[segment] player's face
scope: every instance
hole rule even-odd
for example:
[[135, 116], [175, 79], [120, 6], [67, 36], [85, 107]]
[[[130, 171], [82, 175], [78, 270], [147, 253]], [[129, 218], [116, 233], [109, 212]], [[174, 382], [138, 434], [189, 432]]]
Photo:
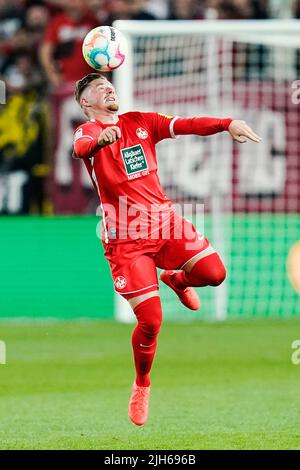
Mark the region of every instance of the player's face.
[[118, 98], [115, 91], [114, 87], [109, 81], [105, 79], [100, 78], [91, 82], [83, 96], [83, 104], [87, 105], [90, 108], [101, 111], [109, 110], [110, 111], [118, 111], [119, 107]]

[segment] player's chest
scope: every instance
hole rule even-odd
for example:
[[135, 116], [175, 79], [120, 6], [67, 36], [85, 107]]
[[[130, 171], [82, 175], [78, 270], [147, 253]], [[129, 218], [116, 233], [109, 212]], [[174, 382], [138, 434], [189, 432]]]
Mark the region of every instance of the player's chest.
[[138, 127], [135, 129], [121, 129], [122, 137], [115, 143], [106, 147], [102, 155], [101, 162], [105, 170], [106, 175], [108, 170], [116, 176], [118, 181], [133, 180], [140, 177], [145, 176], [151, 171], [155, 171], [157, 169], [155, 151], [148, 134], [148, 130]]

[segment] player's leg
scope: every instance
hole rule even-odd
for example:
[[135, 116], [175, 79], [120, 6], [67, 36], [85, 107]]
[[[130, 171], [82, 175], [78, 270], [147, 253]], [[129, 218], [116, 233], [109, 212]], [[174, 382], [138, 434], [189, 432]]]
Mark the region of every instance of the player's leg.
[[[211, 246], [206, 238], [199, 235], [194, 227], [189, 221], [182, 219], [184, 231], [181, 238], [168, 241], [163, 247], [156, 260], [158, 266], [168, 268], [161, 272], [160, 279], [175, 291], [182, 303], [187, 307], [193, 310], [197, 310], [200, 306], [200, 301], [197, 293], [192, 287], [216, 286], [222, 283], [226, 275], [226, 270], [219, 256]], [[173, 271], [179, 267], [179, 272]]]
[[162, 323], [162, 308], [158, 290], [128, 299], [129, 302], [132, 307], [137, 320], [137, 323], [132, 335], [132, 343], [135, 367], [136, 371], [136, 385], [146, 387], [150, 386], [150, 372], [156, 351], [158, 334]]
[[161, 326], [162, 318], [162, 310], [158, 290], [156, 290], [138, 296], [132, 297], [125, 296], [133, 309], [137, 319], [137, 324], [132, 335], [132, 344], [136, 376], [132, 389], [128, 410], [129, 418], [137, 425], [143, 425], [147, 421], [150, 395], [150, 372], [156, 352], [157, 344], [157, 337]]
[[134, 312], [137, 319], [137, 323], [132, 335], [132, 343], [133, 353], [136, 375], [129, 404], [129, 417], [135, 424], [142, 425], [147, 421], [150, 390], [150, 372], [156, 351], [157, 343], [157, 338], [160, 328], [162, 320], [162, 312], [160, 299], [158, 293], [158, 283], [156, 267], [152, 256], [142, 252], [140, 247], [137, 243], [130, 246], [119, 246], [111, 248], [107, 255], [110, 262], [115, 289], [120, 294], [129, 302]]
[[213, 286], [218, 286], [225, 280], [226, 274], [226, 270], [220, 256], [210, 247], [194, 256], [184, 264], [183, 269], [177, 272], [171, 274], [171, 279], [174, 286], [178, 289], [185, 289], [190, 286], [196, 287]]
[[226, 276], [226, 271], [221, 259], [216, 252], [210, 253], [204, 253], [200, 252], [190, 260], [183, 266], [183, 269], [177, 272], [172, 270], [166, 270], [162, 271], [160, 278], [162, 281], [175, 291], [182, 303], [188, 308], [192, 310], [198, 310], [200, 307], [200, 300], [198, 294], [193, 287], [216, 286], [220, 285], [224, 280]]

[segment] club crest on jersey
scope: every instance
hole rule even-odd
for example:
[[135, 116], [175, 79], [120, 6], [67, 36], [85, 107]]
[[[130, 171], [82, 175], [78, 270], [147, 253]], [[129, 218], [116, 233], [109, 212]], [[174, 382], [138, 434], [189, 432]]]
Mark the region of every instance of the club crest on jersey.
[[146, 129], [139, 127], [136, 131], [137, 136], [141, 139], [146, 139], [148, 137], [148, 133]]
[[117, 276], [114, 282], [116, 289], [120, 290], [124, 289], [127, 284], [126, 278], [122, 276]]

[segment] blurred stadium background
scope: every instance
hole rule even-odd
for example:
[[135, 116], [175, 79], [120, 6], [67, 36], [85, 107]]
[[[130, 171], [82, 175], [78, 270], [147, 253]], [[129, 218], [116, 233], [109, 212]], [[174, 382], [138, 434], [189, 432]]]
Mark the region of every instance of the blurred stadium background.
[[[50, 1], [0, 0], [0, 78], [5, 85], [6, 98], [0, 108], [0, 264], [1, 268], [0, 337], [7, 345], [7, 364], [0, 367], [0, 413], [3, 425], [0, 431], [0, 448], [184, 448], [298, 448], [297, 421], [297, 367], [291, 366], [292, 343], [300, 332], [300, 227], [299, 82], [300, 57], [298, 48], [300, 5], [299, 0], [54, 0]], [[183, 310], [171, 292], [161, 288], [166, 323], [161, 335], [160, 348], [152, 376], [157, 393], [153, 398], [153, 417], [143, 435], [133, 430], [125, 415], [132, 373], [129, 326], [114, 321], [130, 319], [130, 311], [115, 297], [107, 263], [97, 233], [100, 221], [97, 197], [80, 163], [71, 159], [73, 130], [85, 119], [73, 98], [74, 81], [91, 71], [81, 57], [81, 40], [90, 29], [100, 24], [115, 25], [128, 34], [133, 56], [113, 77], [121, 100], [122, 111], [134, 109], [186, 116], [200, 114], [245, 119], [263, 139], [262, 145], [234, 146], [225, 135], [204, 139], [186, 137], [158, 145], [160, 174], [163, 186], [176, 204], [191, 204], [191, 216], [225, 258], [229, 273], [225, 284], [217, 289], [207, 288], [200, 291], [203, 307], [198, 315]], [[168, 400], [169, 413], [161, 404], [171, 383], [173, 389]], [[204, 220], [194, 209], [204, 205]], [[167, 422], [169, 430], [161, 432]]]

